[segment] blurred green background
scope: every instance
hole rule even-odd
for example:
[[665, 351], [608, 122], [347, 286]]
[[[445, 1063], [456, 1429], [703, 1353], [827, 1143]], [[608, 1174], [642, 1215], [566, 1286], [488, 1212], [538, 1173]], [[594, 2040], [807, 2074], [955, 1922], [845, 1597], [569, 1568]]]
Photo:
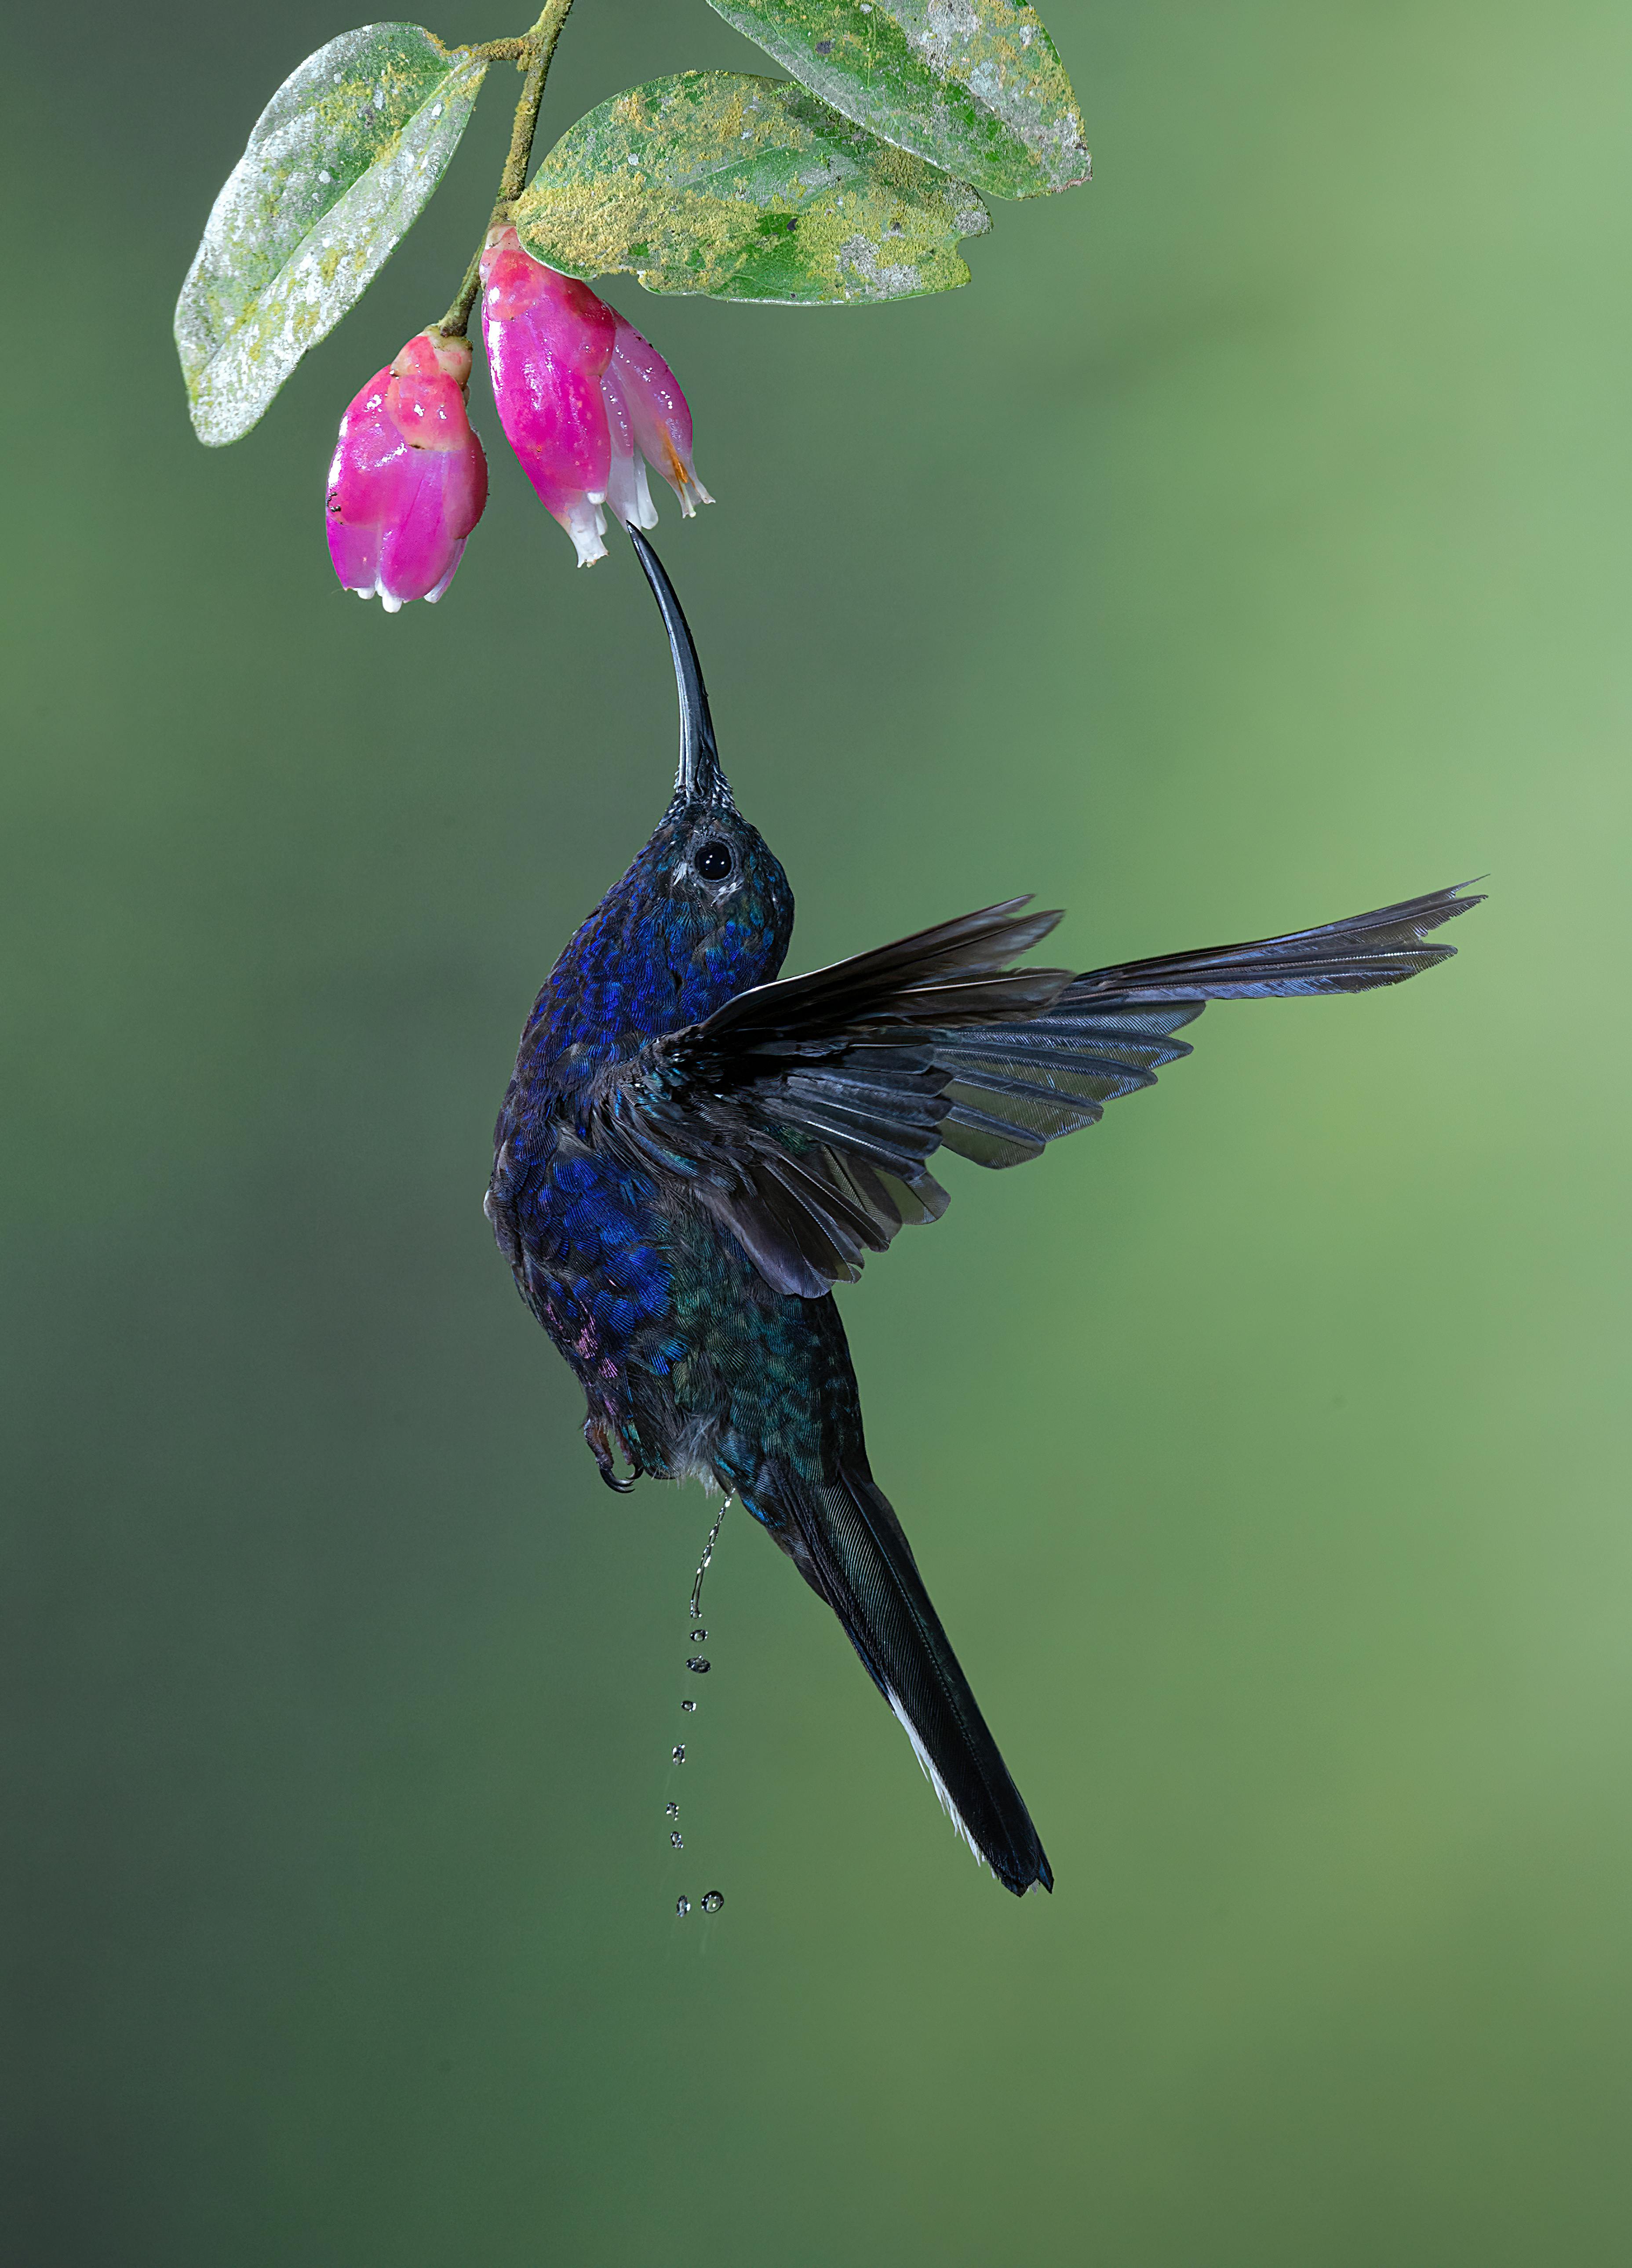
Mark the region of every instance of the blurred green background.
[[[667, 798], [675, 733], [668, 665], [627, 549], [584, 575], [507, 459], [477, 378], [495, 497], [447, 602], [390, 619], [340, 595], [321, 541], [322, 475], [343, 403], [447, 298], [484, 214], [511, 106], [502, 71], [427, 218], [244, 445], [212, 454], [191, 438], [168, 335], [172, 302], [215, 191], [279, 79], [347, 18], [291, 5], [15, 11], [1, 151], [11, 254], [4, 824], [6, 1955], [10, 2259], [98, 2268], [845, 2268], [1044, 2258], [1135, 2268], [1491, 2268], [1626, 2257], [1632, 2104], [1632, 1562], [1624, 1491], [1628, 231], [1624, 5], [1445, 0], [1051, 0], [1097, 157], [1091, 191], [997, 211], [967, 291], [888, 310], [782, 313], [614, 292], [683, 375], [716, 510], [658, 534], [698, 633], [732, 782], [800, 891], [799, 967], [1020, 890], [1065, 906], [1074, 965], [1297, 926], [1488, 871], [1454, 965], [1392, 996], [1213, 1010], [1191, 1062], [1024, 1174], [953, 1173], [955, 1206], [846, 1294], [874, 1455], [1051, 1851], [1059, 1891], [1017, 1906], [970, 1865], [833, 1624], [739, 1514], [710, 1576], [705, 1706], [677, 1712], [702, 1494], [600, 1488], [571, 1380], [518, 1304], [479, 1212], [492, 1116], [536, 984]], [[757, 66], [701, 0], [583, 0], [564, 38], [540, 143], [621, 85], [687, 65]], [[689, 1723], [683, 1860], [667, 1851], [666, 1752]], [[512, 32], [525, 11], [433, 19], [452, 40]], [[725, 1912], [676, 1926], [674, 1896], [719, 1887]]]

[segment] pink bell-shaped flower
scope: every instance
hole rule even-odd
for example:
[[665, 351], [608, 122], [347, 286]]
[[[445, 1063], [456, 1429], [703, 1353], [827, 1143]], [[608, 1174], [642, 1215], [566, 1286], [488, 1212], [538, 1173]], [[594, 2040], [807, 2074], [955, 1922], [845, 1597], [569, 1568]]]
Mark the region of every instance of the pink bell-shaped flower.
[[646, 481], [646, 460], [669, 481], [688, 515], [708, 497], [691, 468], [691, 423], [683, 395], [663, 358], [587, 285], [550, 269], [525, 251], [513, 227], [496, 228], [482, 260], [484, 335], [498, 413], [507, 438], [541, 499], [573, 540], [580, 566], [605, 556], [606, 508], [624, 522], [647, 528], [657, 522]]
[[410, 340], [389, 367], [379, 372], [353, 401], [343, 416], [328, 482], [327, 526], [331, 559], [342, 584], [366, 598], [378, 593], [388, 613], [416, 598], [436, 601], [446, 593], [487, 498], [487, 466], [482, 446], [469, 422], [465, 398], [473, 359], [469, 342], [431, 328]]
[[[613, 387], [618, 388], [625, 404], [638, 454], [635, 482], [651, 516], [637, 521], [642, 527], [656, 524], [646, 493], [644, 458], [674, 490], [684, 516], [694, 516], [697, 502], [713, 503], [692, 466], [692, 420], [684, 395], [664, 357], [620, 315], [617, 320], [617, 334], [611, 366], [602, 382], [610, 411]], [[635, 515], [620, 512], [619, 517], [627, 520]]]

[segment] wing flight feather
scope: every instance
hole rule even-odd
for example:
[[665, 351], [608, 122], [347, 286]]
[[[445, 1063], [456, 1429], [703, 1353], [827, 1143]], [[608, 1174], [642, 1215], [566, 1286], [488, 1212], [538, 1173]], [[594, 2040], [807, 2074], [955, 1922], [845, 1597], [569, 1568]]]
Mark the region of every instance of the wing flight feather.
[[927, 1163], [943, 1147], [992, 1168], [1024, 1162], [1060, 1137], [1097, 1122], [1106, 1103], [1153, 1084], [1158, 1070], [1192, 1052], [1176, 1035], [1214, 999], [1350, 993], [1399, 983], [1454, 955], [1429, 933], [1482, 902], [1460, 885], [1345, 920], [1274, 938], [1120, 964], [1082, 974], [1010, 965], [1052, 931], [1060, 917], [1015, 898], [824, 968], [743, 991], [704, 1022], [657, 1040], [611, 1079], [598, 1104], [600, 1134], [684, 1179], [702, 1204], [734, 1233], [775, 1289], [807, 1299], [859, 1275], [867, 1252], [885, 1249], [903, 1224], [938, 1219], [949, 1200]]

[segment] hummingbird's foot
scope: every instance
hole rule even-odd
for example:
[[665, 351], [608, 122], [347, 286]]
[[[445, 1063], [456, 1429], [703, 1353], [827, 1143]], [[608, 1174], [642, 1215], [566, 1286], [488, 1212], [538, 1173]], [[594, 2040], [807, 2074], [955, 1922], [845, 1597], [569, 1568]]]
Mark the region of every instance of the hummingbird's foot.
[[614, 1443], [618, 1440], [609, 1420], [592, 1415], [586, 1419], [584, 1429], [585, 1439], [594, 1457], [602, 1482], [619, 1495], [630, 1492], [645, 1470], [637, 1458], [623, 1445], [631, 1467], [629, 1478], [619, 1477], [615, 1469]]

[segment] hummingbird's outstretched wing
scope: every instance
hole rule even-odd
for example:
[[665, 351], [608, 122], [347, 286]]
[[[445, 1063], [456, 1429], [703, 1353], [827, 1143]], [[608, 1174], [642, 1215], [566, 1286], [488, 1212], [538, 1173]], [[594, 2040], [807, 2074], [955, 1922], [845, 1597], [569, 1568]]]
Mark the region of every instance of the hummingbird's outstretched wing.
[[865, 1251], [884, 1249], [904, 1222], [937, 1218], [949, 1202], [927, 1162], [942, 1146], [990, 1167], [1024, 1162], [1056, 1138], [1097, 1122], [1106, 1102], [1153, 1083], [1158, 1068], [1192, 1051], [1173, 1035], [1212, 1000], [1357, 991], [1399, 983], [1454, 955], [1429, 933], [1482, 901], [1460, 884], [1371, 912], [1287, 935], [1112, 966], [1074, 977], [1061, 969], [1015, 969], [1008, 964], [1055, 926], [1058, 914], [1024, 914], [1017, 899], [814, 972], [744, 990], [704, 1022], [662, 1037], [610, 1075], [597, 1109], [603, 1134], [675, 1174], [736, 1235], [775, 1289], [809, 1298], [859, 1275]]
[[[1110, 966], [1074, 978], [1045, 1012], [1019, 1027], [999, 1027], [951, 1035], [934, 1048], [934, 1063], [951, 1075], [944, 1092], [954, 1105], [942, 1129], [942, 1145], [989, 1167], [1008, 1166], [1035, 1157], [1050, 1139], [1099, 1120], [1105, 1102], [1154, 1083], [1157, 1068], [1193, 1051], [1170, 1035], [1198, 1018], [1210, 1000], [1348, 994], [1395, 984], [1455, 956], [1454, 946], [1428, 939], [1429, 933], [1484, 901], [1463, 883], [1362, 915], [1285, 935]], [[1064, 1111], [1074, 1059], [1081, 1058], [1077, 1110]]]

